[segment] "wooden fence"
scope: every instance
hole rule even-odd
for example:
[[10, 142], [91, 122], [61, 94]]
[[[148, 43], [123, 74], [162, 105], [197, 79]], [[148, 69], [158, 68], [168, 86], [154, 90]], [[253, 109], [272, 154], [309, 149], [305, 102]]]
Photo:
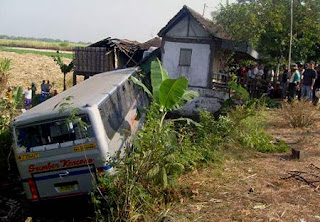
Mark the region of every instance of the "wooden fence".
[[[268, 86], [270, 82], [274, 86], [276, 82], [272, 82], [268, 80], [251, 78], [249, 77], [237, 77], [237, 83], [244, 87], [249, 93], [251, 97], [256, 98], [260, 98], [263, 94], [267, 92]], [[213, 77], [212, 82], [213, 89], [221, 89], [228, 90], [228, 83], [231, 79], [230, 75], [223, 73], [213, 73]]]
[[76, 74], [94, 74], [103, 72], [108, 71], [108, 59], [106, 53], [106, 48], [104, 47], [76, 47], [74, 50], [75, 56], [74, 63], [75, 65], [74, 70]]

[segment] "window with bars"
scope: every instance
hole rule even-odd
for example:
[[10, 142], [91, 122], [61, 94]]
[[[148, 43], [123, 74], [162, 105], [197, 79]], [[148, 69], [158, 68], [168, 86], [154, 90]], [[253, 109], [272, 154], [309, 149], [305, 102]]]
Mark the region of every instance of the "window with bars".
[[180, 55], [179, 62], [179, 66], [190, 66], [191, 64], [192, 49], [187, 49], [183, 48], [181, 49], [180, 50]]

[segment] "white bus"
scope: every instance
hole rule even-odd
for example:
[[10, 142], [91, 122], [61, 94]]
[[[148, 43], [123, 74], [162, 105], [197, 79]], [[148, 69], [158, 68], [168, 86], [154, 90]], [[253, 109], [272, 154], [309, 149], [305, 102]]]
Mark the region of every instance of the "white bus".
[[[106, 160], [124, 147], [125, 140], [123, 134], [124, 129], [134, 132], [138, 129], [140, 122], [137, 117], [137, 107], [147, 105], [147, 99], [144, 93], [132, 82], [128, 78], [136, 73], [136, 69], [132, 68], [98, 74], [83, 82], [55, 96], [20, 115], [12, 121], [12, 127], [14, 138], [14, 151], [18, 168], [27, 198], [33, 202], [49, 199], [83, 195], [89, 194], [92, 189], [92, 183], [96, 178], [98, 172], [110, 170], [111, 166], [106, 165]], [[65, 102], [67, 98], [71, 98], [66, 110], [61, 113], [61, 104]], [[70, 120], [70, 115], [76, 108], [77, 112], [76, 117]], [[79, 120], [86, 123], [84, 127], [80, 127]]]

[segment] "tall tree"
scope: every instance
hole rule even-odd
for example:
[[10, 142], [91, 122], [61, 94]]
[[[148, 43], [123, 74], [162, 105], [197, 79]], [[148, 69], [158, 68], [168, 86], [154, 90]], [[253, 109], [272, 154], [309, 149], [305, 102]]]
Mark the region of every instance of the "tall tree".
[[57, 51], [57, 56], [53, 56], [54, 61], [59, 65], [60, 69], [64, 76], [63, 82], [64, 86], [64, 90], [66, 90], [66, 77], [67, 73], [71, 72], [71, 70], [72, 70], [74, 66], [73, 62], [70, 62], [68, 65], [63, 62], [59, 53], [59, 51]]
[[[213, 14], [214, 20], [223, 27], [226, 32], [235, 40], [241, 42], [246, 42], [260, 52], [267, 61], [279, 63], [287, 58], [289, 46], [290, 34], [290, 0], [237, 0], [237, 2], [225, 6], [221, 5], [218, 11]], [[316, 47], [320, 41], [320, 0], [293, 0], [294, 7], [293, 20], [293, 39], [292, 58], [296, 61], [306, 60], [314, 57], [319, 52]]]

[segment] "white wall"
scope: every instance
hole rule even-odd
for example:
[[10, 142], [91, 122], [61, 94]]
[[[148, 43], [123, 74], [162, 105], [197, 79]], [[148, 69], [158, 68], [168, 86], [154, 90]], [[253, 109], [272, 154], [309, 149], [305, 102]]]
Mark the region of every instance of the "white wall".
[[186, 16], [180, 21], [166, 33], [166, 36], [169, 37], [190, 37], [207, 38], [211, 35], [201, 26], [199, 24], [194, 18], [190, 17], [190, 21], [188, 20], [190, 16]]
[[[166, 68], [171, 78], [177, 78], [181, 76], [186, 76], [189, 81], [189, 86], [208, 87], [209, 62], [210, 50], [210, 44], [205, 44], [187, 43], [171, 42], [165, 41], [164, 46], [162, 57], [163, 66]], [[191, 63], [190, 67], [183, 67], [179, 66], [180, 48], [192, 49]]]

